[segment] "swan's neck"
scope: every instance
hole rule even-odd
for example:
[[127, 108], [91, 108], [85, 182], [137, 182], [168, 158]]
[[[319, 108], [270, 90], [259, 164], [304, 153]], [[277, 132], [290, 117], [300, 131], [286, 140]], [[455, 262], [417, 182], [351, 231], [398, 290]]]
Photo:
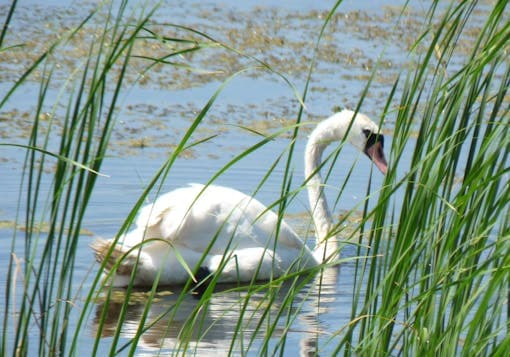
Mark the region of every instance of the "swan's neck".
[[305, 153], [305, 176], [308, 180], [307, 185], [310, 207], [315, 227], [317, 240], [314, 255], [318, 262], [322, 262], [327, 258], [332, 258], [338, 251], [338, 243], [336, 237], [331, 235], [331, 230], [333, 226], [331, 214], [323, 191], [324, 187], [320, 173], [319, 168], [322, 162], [322, 155], [324, 150], [329, 142], [329, 140], [322, 140], [319, 136], [312, 134], [307, 145]]

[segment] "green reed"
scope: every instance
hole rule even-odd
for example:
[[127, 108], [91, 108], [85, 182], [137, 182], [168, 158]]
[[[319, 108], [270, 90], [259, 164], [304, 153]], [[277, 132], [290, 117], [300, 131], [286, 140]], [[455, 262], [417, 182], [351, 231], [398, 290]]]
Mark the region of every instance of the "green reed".
[[[40, 355], [66, 354], [72, 335], [80, 333], [69, 329], [69, 322], [77, 313], [76, 309], [80, 288], [73, 279], [77, 252], [77, 243], [81, 236], [82, 221], [105, 155], [115, 117], [116, 106], [123, 82], [125, 72], [130, 60], [130, 52], [138, 32], [147, 18], [141, 18], [136, 26], [124, 26], [121, 20], [126, 5], [124, 1], [114, 18], [111, 8], [105, 20], [102, 35], [99, 41], [90, 40], [88, 56], [80, 64], [82, 69], [70, 75], [61, 89], [59, 98], [48, 98], [48, 88], [53, 85], [56, 63], [50, 59], [60, 47], [73, 40], [79, 31], [84, 29], [96, 14], [92, 13], [80, 24], [66, 33], [47, 50], [40, 55], [1, 100], [2, 106], [15, 91], [22, 87], [36, 69], [42, 73], [30, 139], [25, 147], [27, 151], [19, 196], [20, 206], [26, 207], [24, 212], [19, 212], [18, 223], [22, 223], [25, 232], [15, 231], [13, 235], [6, 288], [5, 304], [3, 313], [2, 355], [10, 350], [17, 355], [25, 355], [30, 351], [37, 350]], [[51, 171], [51, 187], [42, 187], [44, 171]], [[56, 135], [60, 138], [58, 147], [50, 147], [50, 137]], [[13, 295], [15, 287], [23, 289], [19, 302]], [[66, 108], [62, 118], [56, 107], [63, 102]], [[22, 245], [23, 257], [16, 256], [16, 245]], [[14, 336], [12, 342], [6, 342], [10, 332]], [[10, 9], [15, 10], [15, 1]]]
[[[443, 14], [435, 27], [428, 29], [417, 45], [427, 44], [428, 50], [418, 57], [416, 66], [407, 72], [403, 85], [403, 94], [398, 105], [390, 171], [376, 208], [370, 238], [371, 255], [384, 257], [367, 260], [365, 273], [360, 279], [360, 286], [366, 287], [364, 300], [355, 302], [352, 317], [364, 317], [352, 325], [337, 349], [361, 354], [394, 353], [413, 355], [424, 353], [432, 355], [489, 354], [508, 344], [507, 305], [509, 276], [508, 215], [509, 203], [508, 158], [510, 145], [508, 91], [510, 75], [508, 57], [510, 25], [503, 20], [506, 2], [498, 2], [488, 17], [466, 62], [458, 70], [452, 62], [458, 42], [477, 2], [454, 4]], [[402, 180], [396, 176], [396, 166], [405, 150], [413, 150], [412, 159]], [[396, 189], [404, 190], [401, 211], [397, 214], [392, 198]], [[410, 134], [418, 130], [415, 147], [409, 148]], [[431, 7], [429, 21], [437, 16], [436, 9]]]
[[[508, 309], [510, 256], [509, 238], [509, 105], [510, 65], [508, 61], [510, 31], [505, 0], [496, 2], [478, 34], [475, 45], [461, 65], [454, 65], [459, 42], [478, 2], [452, 3], [443, 14], [433, 2], [423, 29], [409, 55], [414, 61], [393, 84], [381, 118], [396, 116], [390, 158], [390, 170], [373, 209], [369, 209], [370, 184], [360, 225], [345, 239], [359, 247], [356, 274], [350, 320], [332, 336], [325, 336], [319, 329], [313, 333], [314, 353], [340, 352], [349, 355], [490, 355], [503, 355], [510, 345]], [[92, 40], [79, 72], [71, 73], [58, 98], [48, 98], [48, 88], [53, 85], [56, 65], [51, 56], [98, 15], [94, 12], [37, 58], [0, 101], [0, 109], [36, 69], [42, 71], [32, 133], [26, 145], [23, 180], [20, 184], [20, 206], [25, 207], [17, 218], [26, 230], [13, 232], [3, 311], [1, 355], [25, 355], [34, 350], [41, 355], [78, 354], [96, 302], [102, 301], [92, 353], [98, 353], [101, 344], [108, 343], [110, 354], [136, 354], [138, 341], [152, 328], [161, 324], [169, 328], [189, 299], [191, 281], [178, 292], [174, 303], [155, 317], [149, 315], [158, 295], [157, 283], [146, 294], [135, 335], [126, 342], [121, 334], [130, 304], [138, 291], [128, 286], [119, 302], [115, 290], [102, 286], [98, 272], [90, 291], [84, 293], [73, 279], [83, 219], [107, 150], [127, 72], [135, 60], [145, 60], [147, 74], [156, 64], [194, 69], [172, 59], [201, 50], [222, 50], [247, 59], [249, 64], [223, 82], [195, 118], [171, 154], [151, 180], [117, 234], [127, 231], [149, 192], [159, 191], [177, 158], [186, 149], [199, 146], [213, 137], [196, 142], [190, 140], [228, 83], [248, 71], [267, 71], [285, 83], [294, 95], [297, 112], [296, 123], [269, 136], [261, 135], [260, 141], [232, 159], [209, 180], [209, 185], [235, 164], [283, 134], [292, 131], [287, 149], [268, 164], [268, 171], [253, 193], [263, 190], [265, 181], [282, 162], [285, 167], [280, 196], [270, 206], [283, 218], [289, 203], [306, 187], [302, 182], [296, 190], [292, 169], [295, 141], [302, 126], [301, 117], [316, 59], [312, 61], [302, 95], [287, 77], [259, 59], [247, 55], [197, 30], [171, 24], [183, 37], [167, 38], [151, 28], [150, 20], [156, 8], [134, 16], [127, 13], [127, 1], [107, 10], [99, 39]], [[341, 264], [342, 260], [314, 269], [289, 275], [266, 283], [254, 282], [250, 285], [223, 287], [227, 292], [216, 291], [216, 276], [200, 296], [180, 329], [174, 354], [198, 352], [194, 344], [212, 329], [204, 314], [214, 298], [226, 293], [239, 295], [231, 304], [240, 313], [233, 327], [230, 353], [286, 354], [288, 335], [308, 299], [315, 300], [319, 312], [324, 286], [314, 280], [326, 266]], [[139, 40], [175, 44], [169, 54], [159, 58], [132, 53]], [[109, 327], [108, 306], [119, 305], [116, 327], [108, 342], [102, 341], [102, 332]], [[319, 49], [324, 30], [342, 1], [338, 1], [326, 19], [316, 41]], [[58, 102], [66, 107], [61, 127], [54, 122]], [[324, 166], [330, 174], [341, 147], [337, 149]], [[51, 187], [43, 187], [43, 176], [50, 167]], [[0, 39], [0, 54], [13, 48], [1, 48], [8, 26], [4, 26]], [[59, 135], [59, 147], [50, 147], [50, 135]], [[369, 80], [358, 105], [359, 111], [371, 84]], [[47, 107], [53, 108], [49, 120], [42, 120]], [[16, 302], [13, 286], [24, 290]], [[16, 13], [14, 0], [6, 24]], [[412, 152], [409, 164], [402, 160]], [[77, 328], [68, 327], [74, 318]], [[18, 258], [19, 244], [24, 255]], [[16, 273], [21, 260], [21, 275]]]

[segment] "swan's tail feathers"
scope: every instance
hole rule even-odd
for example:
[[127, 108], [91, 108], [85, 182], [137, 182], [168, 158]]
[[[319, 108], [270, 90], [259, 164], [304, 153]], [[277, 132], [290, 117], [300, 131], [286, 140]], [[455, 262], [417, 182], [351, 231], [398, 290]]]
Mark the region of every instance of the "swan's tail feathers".
[[109, 275], [108, 273], [113, 270], [115, 271], [115, 277], [113, 283], [114, 286], [120, 286], [127, 285], [125, 281], [129, 282], [130, 278], [135, 267], [140, 267], [142, 261], [138, 260], [137, 254], [130, 254], [126, 248], [118, 245], [112, 246], [112, 241], [101, 239], [96, 239], [90, 246], [94, 252], [97, 263], [104, 264], [105, 276]]

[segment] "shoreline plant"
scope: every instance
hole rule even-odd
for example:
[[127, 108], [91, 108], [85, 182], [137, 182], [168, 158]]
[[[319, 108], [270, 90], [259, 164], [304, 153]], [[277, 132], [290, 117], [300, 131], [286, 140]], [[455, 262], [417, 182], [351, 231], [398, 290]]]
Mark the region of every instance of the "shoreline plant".
[[[158, 192], [180, 154], [190, 148], [198, 149], [214, 135], [194, 142], [192, 138], [227, 85], [249, 71], [264, 71], [284, 83], [292, 94], [297, 110], [295, 123], [268, 135], [244, 127], [247, 133], [259, 135], [261, 140], [236, 156], [210, 178], [209, 185], [242, 159], [290, 131], [287, 149], [268, 163], [267, 173], [253, 192], [258, 193], [279, 164], [284, 166], [280, 195], [270, 206], [283, 218], [290, 202], [306, 187], [293, 176], [295, 143], [302, 126], [306, 101], [325, 31], [343, 2], [338, 1], [325, 18], [317, 37], [314, 55], [302, 91], [287, 77], [262, 60], [231, 47], [196, 29], [170, 24], [165, 25], [179, 31], [180, 37], [166, 37], [151, 28], [151, 19], [158, 7], [133, 10], [128, 1], [105, 2], [35, 59], [0, 98], [0, 111], [37, 70], [40, 76], [31, 133], [25, 145], [2, 140], [0, 147], [15, 147], [26, 151], [19, 191], [18, 210], [10, 242], [1, 315], [0, 355], [76, 355], [82, 351], [82, 337], [90, 332], [91, 320], [96, 327], [91, 354], [136, 354], [145, 333], [156, 327], [169, 333], [182, 308], [190, 312], [180, 326], [171, 354], [200, 353], [199, 342], [215, 328], [207, 313], [215, 298], [232, 299], [232, 309], [218, 312], [217, 322], [235, 310], [237, 314], [227, 353], [273, 355], [296, 351], [288, 342], [295, 323], [311, 303], [319, 316], [329, 290], [335, 286], [327, 272], [348, 261], [356, 266], [349, 322], [326, 334], [317, 323], [311, 325], [307, 346], [312, 354], [377, 355], [504, 355], [510, 348], [510, 192], [509, 188], [510, 118], [510, 25], [507, 1], [494, 1], [463, 63], [459, 63], [459, 47], [469, 22], [481, 4], [477, 1], [452, 2], [446, 6], [431, 2], [422, 32], [408, 53], [412, 62], [393, 83], [381, 113], [381, 121], [395, 117], [388, 172], [383, 186], [374, 193], [370, 182], [367, 187], [362, 217], [344, 243], [357, 249], [356, 257], [343, 257], [339, 262], [270, 281], [240, 286], [216, 286], [214, 278], [189, 305], [192, 282], [175, 292], [175, 297], [163, 312], [150, 309], [161, 299], [162, 292], [156, 285], [142, 294], [131, 286], [121, 291], [102, 286], [98, 271], [88, 292], [75, 280], [78, 242], [82, 239], [83, 219], [108, 152], [112, 133], [133, 61], [146, 61], [139, 78], [159, 65], [198, 70], [179, 60], [204, 50], [219, 49], [244, 58], [249, 63], [224, 79], [180, 138], [173, 152], [155, 173], [118, 232], [118, 236], [128, 229], [149, 192]], [[58, 63], [53, 56], [104, 10], [101, 14], [102, 23], [87, 46], [87, 54], [62, 85], [57, 98], [50, 96]], [[162, 58], [134, 54], [140, 40], [166, 45], [169, 53]], [[0, 34], [0, 56], [23, 45], [3, 45], [19, 3], [12, 1]], [[128, 340], [124, 336], [130, 306], [142, 304], [138, 322]], [[336, 148], [322, 167], [329, 178], [342, 147]], [[376, 64], [355, 109], [360, 110], [378, 68]], [[343, 218], [334, 229], [345, 234]], [[345, 182], [338, 190], [337, 203], [345, 188]], [[161, 344], [159, 352], [166, 353], [169, 349]]]

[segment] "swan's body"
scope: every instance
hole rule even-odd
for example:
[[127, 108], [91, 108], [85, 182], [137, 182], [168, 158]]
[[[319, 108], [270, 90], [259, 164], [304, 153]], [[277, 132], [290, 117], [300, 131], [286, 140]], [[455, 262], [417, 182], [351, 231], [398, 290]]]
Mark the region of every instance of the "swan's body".
[[160, 285], [184, 284], [190, 277], [189, 271], [199, 270], [219, 274], [219, 282], [247, 282], [253, 280], [267, 280], [287, 272], [315, 266], [338, 252], [336, 237], [328, 236], [332, 227], [332, 220], [321, 187], [321, 179], [317, 169], [320, 164], [323, 151], [330, 142], [342, 140], [346, 135], [349, 142], [367, 154], [382, 172], [386, 172], [386, 162], [382, 151], [383, 141], [377, 125], [358, 112], [353, 122], [354, 112], [345, 110], [321, 122], [311, 134], [305, 153], [305, 176], [310, 178], [308, 182], [309, 198], [317, 235], [316, 247], [313, 252], [284, 220], [278, 225], [278, 216], [254, 198], [231, 188], [193, 184], [162, 195], [153, 204], [143, 207], [136, 222], [136, 228], [119, 239], [115, 246], [111, 247], [113, 241], [97, 240], [92, 246], [100, 263], [107, 257], [105, 265], [106, 270], [116, 269], [112, 284], [116, 286], [127, 286], [135, 268], [133, 285], [151, 286], [157, 278]]

